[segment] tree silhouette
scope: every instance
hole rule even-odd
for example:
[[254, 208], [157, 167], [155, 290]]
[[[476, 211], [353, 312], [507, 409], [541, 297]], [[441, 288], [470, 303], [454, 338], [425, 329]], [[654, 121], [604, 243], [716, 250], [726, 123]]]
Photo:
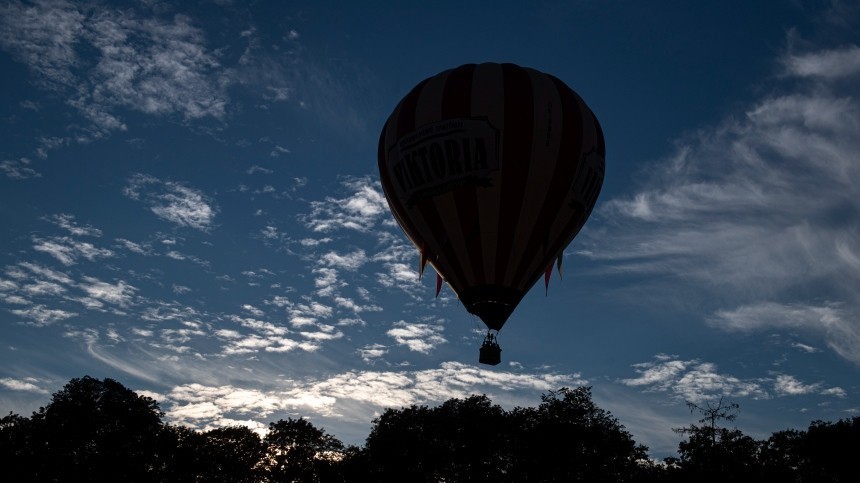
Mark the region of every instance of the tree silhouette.
[[716, 403], [706, 402], [703, 407], [691, 402], [686, 402], [691, 412], [698, 411], [703, 417], [698, 421], [703, 424], [672, 429], [677, 433], [687, 435], [687, 439], [679, 444], [680, 464], [686, 478], [695, 478], [701, 481], [721, 481], [731, 477], [749, 477], [759, 471], [757, 463], [758, 442], [736, 429], [729, 429], [718, 425], [722, 421], [733, 422], [739, 413], [739, 405], [735, 403], [726, 403], [721, 397]]
[[452, 399], [438, 407], [414, 406], [398, 410], [388, 409], [376, 420], [365, 445], [371, 478], [378, 481], [597, 481], [633, 481], [640, 473], [639, 461], [646, 459], [646, 448], [635, 444], [630, 434], [607, 412], [597, 407], [591, 399], [590, 388], [565, 389], [544, 395], [539, 408], [517, 408], [509, 413], [492, 404], [486, 396], [473, 396], [464, 400]]
[[506, 432], [505, 412], [500, 406], [492, 405], [488, 397], [475, 395], [465, 399], [450, 399], [439, 407], [431, 409], [426, 406], [415, 406], [399, 409], [388, 409], [379, 417], [374, 420], [370, 434], [366, 440], [365, 451], [370, 476], [376, 481], [504, 481], [506, 469], [510, 464], [510, 449]]
[[20, 468], [21, 481], [35, 481], [35, 467], [36, 463], [33, 452], [34, 445], [32, 441], [34, 431], [31, 419], [11, 413], [0, 420], [0, 467], [5, 469]]
[[316, 482], [338, 481], [340, 477], [336, 471], [337, 463], [344, 458], [344, 447], [341, 441], [322, 430], [317, 428], [307, 420], [287, 418], [270, 424], [268, 433], [264, 439], [265, 451], [261, 467], [269, 481]]
[[860, 473], [857, 466], [857, 458], [860, 453], [860, 415], [855, 417], [835, 422], [814, 421], [808, 429], [802, 442], [801, 451], [800, 473], [803, 481], [833, 482], [854, 481]]
[[261, 472], [258, 467], [264, 455], [264, 445], [258, 434], [244, 426], [232, 426], [213, 429], [200, 434], [197, 453], [198, 465], [198, 482], [230, 482], [241, 483], [258, 481]]
[[632, 437], [610, 413], [596, 406], [592, 399], [590, 387], [580, 387], [573, 389], [563, 388], [558, 391], [551, 391], [541, 397], [542, 402], [538, 408], [518, 408], [513, 411], [514, 424], [512, 437], [517, 443], [517, 452], [511, 472], [511, 481], [563, 481], [616, 482], [631, 481], [639, 477], [641, 463], [647, 460], [647, 448], [636, 444]]
[[137, 394], [111, 379], [99, 380], [86, 376], [73, 379], [54, 395], [48, 405], [33, 413], [30, 423], [31, 428], [32, 476], [36, 481], [157, 481], [160, 467], [159, 439], [162, 413], [154, 400]]
[[374, 421], [364, 447], [345, 447], [339, 440], [302, 418], [272, 422], [264, 439], [242, 425], [203, 431], [162, 423], [163, 414], [154, 400], [138, 395], [111, 379], [98, 380], [87, 376], [72, 380], [51, 397], [51, 401], [28, 418], [11, 413], [0, 419], [0, 461], [8, 481], [230, 482], [302, 482], [403, 481], [514, 482], [551, 481], [625, 482], [748, 481], [775, 482], [840, 482], [857, 480], [856, 455], [860, 453], [860, 416], [834, 422], [813, 421], [807, 430], [785, 430], [773, 433], [767, 440], [758, 441], [722, 424], [736, 420], [740, 406], [720, 400], [699, 405], [688, 402], [689, 410], [702, 414], [698, 423], [674, 430], [685, 437], [678, 445], [679, 458], [667, 458], [664, 465], [651, 464], [644, 446], [638, 445], [617, 419], [593, 402], [590, 387], [564, 388], [541, 395], [540, 406], [504, 410], [484, 395], [449, 400], [436, 407], [416, 406], [386, 410]]
[[801, 481], [800, 470], [803, 465], [802, 446], [806, 435], [805, 431], [791, 430], [783, 430], [772, 434], [767, 440], [761, 442], [759, 446], [758, 460], [762, 476], [762, 482], [788, 482]]

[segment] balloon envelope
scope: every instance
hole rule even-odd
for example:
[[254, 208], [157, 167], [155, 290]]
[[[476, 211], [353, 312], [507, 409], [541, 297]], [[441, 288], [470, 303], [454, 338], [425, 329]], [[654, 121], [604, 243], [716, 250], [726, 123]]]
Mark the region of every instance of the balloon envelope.
[[483, 63], [463, 65], [423, 80], [401, 100], [382, 129], [378, 150], [380, 178], [387, 201], [401, 228], [454, 290], [469, 312], [478, 315], [490, 329], [500, 330], [520, 300], [562, 252], [585, 224], [601, 189], [605, 168], [605, 148], [602, 130], [596, 118], [580, 97], [556, 77], [512, 64]]

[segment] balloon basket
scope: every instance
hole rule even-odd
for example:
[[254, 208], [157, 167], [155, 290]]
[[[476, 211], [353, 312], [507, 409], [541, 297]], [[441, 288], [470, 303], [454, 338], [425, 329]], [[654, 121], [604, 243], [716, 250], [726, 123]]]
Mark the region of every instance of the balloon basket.
[[494, 336], [490, 333], [488, 333], [479, 351], [479, 363], [496, 366], [501, 362], [501, 349]]

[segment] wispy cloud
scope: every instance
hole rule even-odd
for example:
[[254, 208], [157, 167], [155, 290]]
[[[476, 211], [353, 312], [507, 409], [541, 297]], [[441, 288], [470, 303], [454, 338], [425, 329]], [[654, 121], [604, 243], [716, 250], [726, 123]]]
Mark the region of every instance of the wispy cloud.
[[181, 226], [194, 228], [203, 231], [210, 229], [217, 213], [217, 209], [212, 201], [201, 192], [174, 181], [164, 181], [152, 176], [141, 174], [135, 174], [129, 179], [123, 193], [130, 198], [142, 201], [148, 205], [151, 211], [162, 219]]
[[805, 384], [795, 377], [787, 374], [781, 374], [776, 377], [774, 384], [774, 389], [777, 394], [790, 396], [797, 395], [816, 394], [840, 397], [845, 397], [846, 393], [843, 389], [838, 387], [824, 388], [823, 383]]
[[48, 2], [44, 1], [29, 5], [18, 1], [5, 2], [0, 9], [0, 45], [30, 67], [32, 71], [38, 75], [38, 81], [50, 87], [61, 87], [76, 84], [77, 78], [71, 71], [78, 63], [75, 45], [84, 30], [85, 15], [77, 9], [74, 4], [64, 1]]
[[47, 326], [59, 321], [62, 321], [78, 315], [77, 313], [55, 308], [50, 308], [40, 304], [23, 309], [14, 309], [10, 310], [11, 313], [18, 316], [29, 320], [38, 326]]
[[47, 239], [33, 237], [34, 247], [35, 250], [47, 253], [55, 258], [63, 264], [67, 266], [75, 264], [80, 257], [90, 261], [94, 261], [100, 258], [106, 258], [114, 256], [114, 253], [109, 249], [97, 247], [90, 243], [76, 240], [64, 236], [62, 237], [54, 237]]
[[102, 236], [102, 231], [99, 229], [88, 225], [82, 226], [77, 224], [74, 220], [75, 219], [74, 215], [68, 214], [56, 214], [48, 218], [48, 220], [60, 227], [66, 229], [72, 236], [87, 236], [98, 237]]
[[743, 380], [734, 376], [720, 373], [715, 364], [694, 360], [683, 361], [675, 359], [667, 360], [661, 358], [655, 361], [637, 364], [633, 366], [639, 377], [620, 380], [623, 384], [634, 387], [641, 387], [651, 391], [668, 392], [680, 399], [693, 402], [698, 402], [723, 396], [763, 398], [769, 398], [768, 394], [758, 381]]
[[[693, 294], [714, 304], [708, 295], [719, 289], [728, 307], [716, 314], [722, 328], [787, 327], [801, 325], [824, 335], [833, 349], [854, 363], [860, 363], [860, 251], [860, 187], [853, 181], [860, 178], [860, 105], [856, 86], [860, 84], [860, 48], [854, 45], [832, 50], [785, 54], [782, 58], [786, 83], [718, 126], [691, 133], [679, 140], [673, 155], [653, 163], [639, 178], [643, 181], [636, 193], [602, 201], [595, 214], [596, 220], [582, 236], [582, 254], [601, 261], [606, 271], [661, 275], [660, 281], [649, 286], [665, 294], [671, 293], [675, 304]], [[751, 313], [753, 307], [760, 314], [766, 311], [802, 316], [799, 322], [776, 322], [776, 315], [758, 323], [742, 315]], [[795, 294], [806, 292], [813, 298], [827, 290], [831, 304], [822, 306], [820, 299], [798, 300]], [[820, 289], [810, 293], [808, 286]]]
[[168, 420], [200, 428], [216, 425], [225, 419], [256, 417], [272, 419], [281, 414], [301, 413], [333, 418], [370, 418], [386, 407], [401, 407], [413, 404], [439, 404], [450, 398], [461, 398], [478, 393], [494, 394], [494, 400], [503, 399], [506, 393], [544, 391], [566, 386], [575, 386], [587, 383], [579, 374], [530, 373], [489, 370], [455, 362], [445, 362], [437, 368], [414, 371], [348, 371], [325, 379], [289, 380], [269, 385], [269, 389], [238, 387], [234, 385], [216, 385], [188, 384], [176, 387], [164, 395], [165, 400], [159, 401], [166, 410]]
[[31, 161], [26, 158], [22, 158], [15, 160], [3, 160], [0, 164], [0, 171], [4, 172], [7, 177], [14, 179], [24, 179], [41, 177], [41, 174], [34, 169], [30, 167]]
[[15, 391], [33, 392], [40, 394], [50, 394], [50, 392], [40, 387], [36, 383], [39, 381], [32, 378], [20, 379], [7, 377], [3, 378], [0, 378], [0, 384], [6, 388]]
[[[84, 4], [62, 1], [42, 1], [29, 4], [13, 0], [0, 7], [0, 46], [30, 68], [36, 81], [44, 88], [63, 93], [68, 103], [91, 123], [76, 137], [78, 141], [101, 137], [113, 131], [127, 129], [120, 115], [121, 109], [129, 109], [152, 115], [179, 114], [185, 121], [208, 117], [219, 119], [224, 117], [228, 100], [226, 88], [229, 84], [229, 74], [220, 64], [216, 53], [207, 49], [205, 36], [186, 15], [175, 15], [165, 19], [131, 8], [116, 8], [104, 5], [92, 11]], [[96, 58], [83, 62], [80, 52], [85, 49]]]
[[787, 75], [802, 77], [823, 78], [827, 80], [850, 77], [860, 74], [860, 46], [850, 45], [838, 49], [788, 55], [782, 59]]
[[718, 311], [709, 321], [712, 325], [725, 330], [742, 331], [789, 329], [802, 329], [810, 332], [823, 334], [828, 346], [841, 356], [860, 365], [860, 324], [844, 304], [807, 305], [801, 304], [782, 304], [770, 302], [763, 302], [757, 304], [745, 305], [729, 310]]
[[813, 394], [828, 396], [845, 397], [845, 391], [838, 387], [826, 388], [823, 382], [805, 384], [794, 376], [786, 374], [749, 379], [745, 379], [720, 372], [715, 364], [696, 359], [690, 360], [683, 360], [660, 353], [653, 361], [636, 364], [633, 367], [638, 377], [620, 380], [622, 384], [652, 392], [666, 392], [678, 399], [697, 403], [702, 401], [724, 397], [766, 399], [776, 396], [787, 396]]
[[102, 281], [93, 277], [83, 276], [80, 288], [84, 290], [89, 297], [111, 304], [126, 307], [131, 304], [135, 293], [138, 289], [121, 280], [114, 284]]

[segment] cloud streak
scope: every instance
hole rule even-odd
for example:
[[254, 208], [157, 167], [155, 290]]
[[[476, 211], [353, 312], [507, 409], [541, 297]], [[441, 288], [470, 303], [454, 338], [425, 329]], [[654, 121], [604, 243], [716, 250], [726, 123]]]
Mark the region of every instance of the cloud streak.
[[521, 391], [548, 391], [564, 386], [575, 386], [588, 383], [579, 374], [519, 373], [490, 370], [455, 362], [443, 362], [439, 367], [413, 371], [351, 371], [316, 380], [289, 380], [267, 389], [252, 389], [230, 385], [187, 384], [174, 387], [160, 402], [170, 421], [200, 428], [214, 427], [226, 419], [249, 417], [272, 418], [279, 414], [310, 413], [335, 419], [360, 417], [368, 420], [382, 409], [390, 407], [397, 408], [414, 404], [439, 404], [450, 398], [463, 398], [478, 393], [489, 393], [499, 395]]
[[[856, 86], [860, 84], [860, 47], [850, 46], [838, 49], [784, 55], [784, 83], [794, 83], [794, 92], [770, 94], [747, 108], [742, 116], [731, 118], [711, 129], [702, 129], [679, 140], [674, 155], [654, 163], [642, 175], [642, 185], [635, 194], [604, 201], [596, 211], [597, 222], [582, 237], [587, 248], [581, 253], [601, 261], [608, 272], [660, 275], [674, 287], [653, 287], [663, 292], [676, 294], [680, 286], [684, 293], [714, 303], [706, 294], [719, 290], [729, 307], [712, 307], [717, 316], [704, 316], [725, 330], [802, 326], [822, 335], [839, 355], [860, 365], [860, 251], [860, 187], [853, 181], [860, 178], [860, 106]], [[814, 298], [825, 292], [832, 294], [830, 305], [824, 306]], [[774, 322], [776, 316], [799, 315], [799, 321]], [[816, 312], [838, 312], [837, 319], [816, 317]], [[759, 322], [743, 315], [772, 313]], [[810, 300], [797, 300], [797, 293], [809, 293]]]
[[791, 396], [811, 394], [826, 396], [845, 397], [846, 393], [842, 388], [836, 387], [825, 388], [824, 383], [805, 384], [794, 376], [785, 374], [778, 374], [773, 377], [745, 379], [720, 372], [716, 364], [697, 360], [683, 360], [663, 354], [658, 354], [653, 361], [632, 365], [638, 377], [623, 379], [618, 382], [630, 387], [640, 388], [648, 392], [660, 392], [667, 393], [680, 400], [698, 403], [723, 397], [763, 399], [769, 399], [775, 396]]

